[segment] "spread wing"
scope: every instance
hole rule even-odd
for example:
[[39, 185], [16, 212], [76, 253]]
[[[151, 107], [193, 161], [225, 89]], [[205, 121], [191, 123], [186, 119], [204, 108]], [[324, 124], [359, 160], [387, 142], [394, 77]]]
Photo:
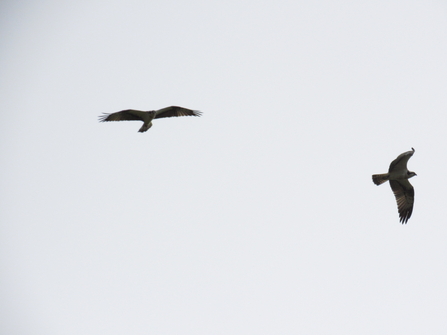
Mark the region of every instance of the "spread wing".
[[198, 111], [176, 106], [170, 106], [156, 111], [156, 115], [155, 118], [175, 117], [182, 116], [200, 116], [202, 112]]
[[406, 223], [412, 214], [414, 201], [414, 189], [407, 179], [403, 179], [398, 181], [396, 180], [390, 180], [389, 182], [396, 199], [397, 203], [400, 220], [401, 223]]
[[124, 110], [117, 112], [109, 114], [104, 114], [99, 117], [100, 122], [113, 121], [134, 120], [144, 121], [144, 117], [147, 112], [137, 110], [127, 109], [129, 110]]
[[412, 151], [408, 151], [398, 156], [395, 160], [391, 162], [388, 173], [389, 172], [390, 173], [394, 171], [406, 171], [407, 169], [407, 163], [410, 158], [411, 158], [415, 151], [412, 147]]

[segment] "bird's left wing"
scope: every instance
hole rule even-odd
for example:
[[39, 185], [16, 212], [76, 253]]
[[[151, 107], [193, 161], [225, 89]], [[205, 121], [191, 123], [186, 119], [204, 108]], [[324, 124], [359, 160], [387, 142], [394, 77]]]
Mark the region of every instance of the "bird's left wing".
[[412, 214], [414, 201], [414, 189], [407, 179], [397, 181], [395, 180], [390, 180], [390, 185], [395, 196], [397, 203], [400, 220], [401, 223], [406, 223]]
[[147, 112], [137, 110], [127, 109], [129, 110], [124, 110], [117, 112], [109, 114], [104, 114], [99, 117], [100, 122], [113, 121], [134, 120], [138, 120], [143, 121], [144, 119], [144, 114]]
[[175, 117], [182, 116], [200, 116], [202, 112], [198, 111], [176, 106], [170, 106], [156, 111], [156, 115], [155, 118]]
[[403, 153], [397, 157], [394, 161], [392, 161], [389, 167], [389, 172], [407, 170], [407, 163], [410, 158], [411, 158], [415, 151], [412, 147], [412, 151], [408, 151]]

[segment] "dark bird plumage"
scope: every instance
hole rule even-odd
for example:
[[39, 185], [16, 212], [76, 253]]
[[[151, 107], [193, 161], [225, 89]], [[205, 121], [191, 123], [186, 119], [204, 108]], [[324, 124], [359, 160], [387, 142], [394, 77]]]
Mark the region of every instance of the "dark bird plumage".
[[99, 118], [100, 122], [117, 121], [130, 121], [134, 120], [143, 121], [143, 126], [139, 130], [139, 132], [144, 132], [148, 130], [152, 125], [152, 119], [171, 117], [188, 116], [201, 116], [201, 111], [193, 110], [177, 106], [171, 106], [159, 110], [149, 111], [143, 111], [130, 109], [108, 114], [101, 115]]
[[408, 160], [411, 158], [415, 151], [412, 147], [412, 151], [408, 151], [398, 156], [395, 160], [391, 162], [388, 173], [375, 175], [372, 176], [373, 181], [376, 185], [380, 185], [385, 182], [389, 181], [397, 203], [400, 220], [402, 223], [406, 223], [412, 214], [414, 202], [414, 187], [410, 184], [408, 179], [416, 175], [416, 173], [408, 170], [407, 167]]

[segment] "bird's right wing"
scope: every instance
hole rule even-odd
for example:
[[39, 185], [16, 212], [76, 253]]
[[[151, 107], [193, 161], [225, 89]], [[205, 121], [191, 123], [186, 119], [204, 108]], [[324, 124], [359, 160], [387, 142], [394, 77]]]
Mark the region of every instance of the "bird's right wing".
[[406, 223], [412, 214], [414, 201], [414, 189], [407, 179], [403, 179], [398, 181], [394, 180], [389, 181], [397, 202], [398, 210], [401, 223]]
[[156, 111], [156, 115], [155, 118], [173, 117], [186, 116], [200, 116], [202, 112], [198, 111], [176, 106], [170, 106]]

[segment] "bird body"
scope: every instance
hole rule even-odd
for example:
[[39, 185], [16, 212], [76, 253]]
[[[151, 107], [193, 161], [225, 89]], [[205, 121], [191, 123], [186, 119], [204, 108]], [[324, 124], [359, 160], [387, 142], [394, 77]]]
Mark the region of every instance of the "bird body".
[[414, 200], [414, 189], [408, 180], [417, 174], [408, 170], [407, 167], [408, 160], [411, 158], [415, 151], [412, 147], [412, 151], [408, 151], [398, 156], [395, 160], [391, 162], [388, 172], [389, 173], [373, 175], [372, 177], [373, 181], [376, 185], [380, 185], [388, 180], [397, 202], [400, 221], [405, 224], [412, 215]]
[[172, 117], [185, 116], [200, 116], [201, 112], [177, 106], [171, 106], [159, 110], [153, 111], [143, 111], [130, 109], [117, 112], [109, 114], [105, 114], [99, 117], [100, 122], [117, 121], [123, 121], [127, 120], [129, 121], [136, 120], [143, 121], [143, 125], [139, 130], [139, 132], [145, 132], [152, 127], [152, 120], [158, 118]]

